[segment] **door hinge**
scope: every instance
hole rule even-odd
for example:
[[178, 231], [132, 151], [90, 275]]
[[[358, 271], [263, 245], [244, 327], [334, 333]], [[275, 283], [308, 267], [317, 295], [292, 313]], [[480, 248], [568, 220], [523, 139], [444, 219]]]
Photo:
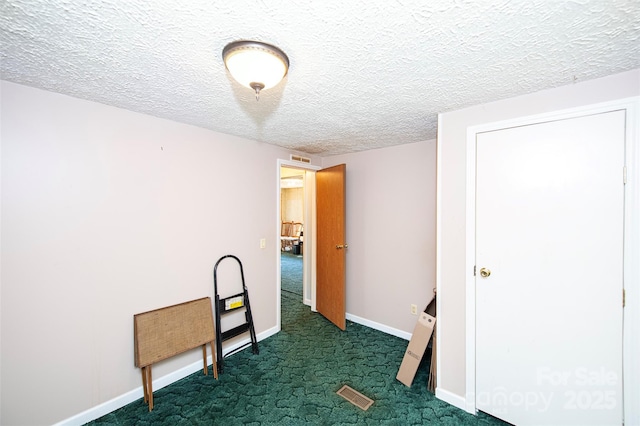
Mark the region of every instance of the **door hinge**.
[[625, 166], [623, 166], [623, 184], [626, 185], [627, 181], [627, 167]]
[[473, 275], [476, 276], [476, 265], [474, 265]]
[[626, 302], [626, 293], [625, 289], [623, 289], [622, 296], [622, 306], [624, 309]]

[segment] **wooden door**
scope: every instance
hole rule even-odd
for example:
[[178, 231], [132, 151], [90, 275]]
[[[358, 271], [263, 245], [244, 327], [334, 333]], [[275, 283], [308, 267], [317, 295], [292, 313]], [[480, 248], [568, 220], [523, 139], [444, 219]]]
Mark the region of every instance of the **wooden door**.
[[476, 145], [476, 408], [514, 424], [546, 424], [585, 425], [622, 423], [622, 331], [624, 163], [625, 111], [604, 113], [477, 134]]
[[346, 330], [346, 322], [345, 263], [346, 259], [345, 226], [345, 179], [346, 165], [342, 164], [316, 172], [316, 196], [317, 226], [316, 239], [317, 243], [316, 276], [316, 310], [342, 330]]

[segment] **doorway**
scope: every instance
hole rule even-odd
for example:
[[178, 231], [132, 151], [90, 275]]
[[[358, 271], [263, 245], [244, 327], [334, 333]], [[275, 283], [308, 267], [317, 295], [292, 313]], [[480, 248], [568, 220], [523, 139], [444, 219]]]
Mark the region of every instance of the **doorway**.
[[[467, 187], [472, 188], [467, 199], [467, 390], [466, 399], [467, 411], [483, 410], [511, 422], [522, 424], [551, 422], [583, 424], [596, 423], [621, 423], [624, 412], [631, 408], [627, 385], [637, 377], [629, 356], [637, 348], [630, 339], [630, 316], [637, 314], [631, 305], [623, 309], [624, 291], [636, 291], [629, 256], [635, 250], [629, 243], [635, 239], [628, 231], [636, 222], [628, 207], [636, 203], [633, 194], [625, 201], [627, 167], [636, 165], [633, 159], [625, 161], [625, 152], [635, 152], [631, 105], [620, 102], [475, 127], [468, 130], [468, 168]], [[504, 237], [503, 226], [511, 227]], [[597, 318], [595, 322], [582, 321], [587, 318]]]
[[304, 278], [303, 274], [304, 268], [304, 236], [306, 203], [305, 202], [305, 170], [287, 167], [280, 167], [280, 194], [281, 250], [280, 258], [281, 262], [281, 291], [286, 292], [299, 297], [301, 303], [304, 303]]
[[[278, 238], [280, 238], [283, 220], [288, 222], [301, 223], [302, 237], [297, 243], [300, 253], [293, 249], [294, 244], [286, 244], [289, 248], [284, 251], [281, 240], [277, 245], [277, 323], [281, 330], [282, 314], [282, 295], [289, 283], [282, 284], [283, 255], [290, 261], [285, 267], [294, 267], [297, 281], [302, 277], [301, 289], [295, 288], [296, 293], [302, 291], [300, 296], [294, 294], [296, 302], [302, 303], [308, 306], [315, 312], [315, 261], [314, 257], [315, 243], [315, 173], [320, 167], [294, 161], [278, 160], [277, 164], [278, 190], [277, 221]], [[287, 190], [292, 194], [283, 196]], [[291, 206], [289, 210], [286, 206], [287, 203]], [[290, 191], [287, 187], [296, 188]]]
[[[608, 113], [477, 134], [476, 217], [476, 354], [476, 408], [515, 424], [542, 424], [546, 421], [557, 424], [620, 424], [622, 419], [622, 308], [623, 184], [619, 176], [624, 163], [624, 111]], [[586, 386], [582, 382], [597, 374], [603, 375], [603, 383]], [[500, 391], [515, 401], [509, 402], [495, 396]], [[519, 398], [527, 399], [527, 404], [519, 404]]]

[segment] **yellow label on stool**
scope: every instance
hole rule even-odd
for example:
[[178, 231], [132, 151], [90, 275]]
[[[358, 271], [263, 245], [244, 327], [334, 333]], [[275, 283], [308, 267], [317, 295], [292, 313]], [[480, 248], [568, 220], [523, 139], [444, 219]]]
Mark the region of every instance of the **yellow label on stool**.
[[238, 297], [227, 299], [225, 302], [225, 309], [228, 310], [238, 308], [243, 306], [243, 296], [238, 296]]

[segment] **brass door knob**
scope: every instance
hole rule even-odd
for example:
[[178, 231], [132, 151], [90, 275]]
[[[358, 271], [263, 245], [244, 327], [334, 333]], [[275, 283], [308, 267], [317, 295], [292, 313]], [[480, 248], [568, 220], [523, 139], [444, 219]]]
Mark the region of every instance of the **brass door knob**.
[[343, 244], [345, 245], [336, 245], [336, 249], [341, 249], [346, 248], [344, 249], [348, 248], [348, 244]]
[[481, 277], [486, 278], [490, 276], [491, 275], [491, 271], [488, 269], [483, 267], [483, 268], [480, 269], [480, 273]]

